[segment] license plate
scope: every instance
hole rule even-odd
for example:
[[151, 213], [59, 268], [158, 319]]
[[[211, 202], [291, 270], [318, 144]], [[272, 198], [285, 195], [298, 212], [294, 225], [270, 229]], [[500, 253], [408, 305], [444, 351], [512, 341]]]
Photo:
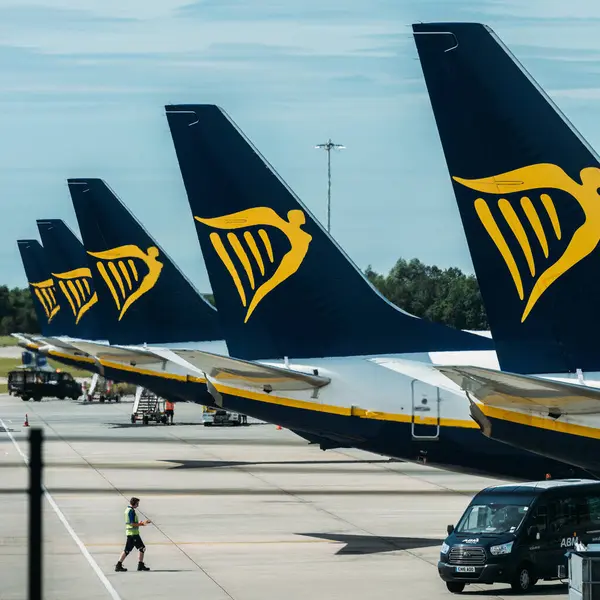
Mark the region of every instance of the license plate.
[[456, 566], [455, 569], [457, 573], [474, 573], [475, 571], [475, 567], [473, 566]]

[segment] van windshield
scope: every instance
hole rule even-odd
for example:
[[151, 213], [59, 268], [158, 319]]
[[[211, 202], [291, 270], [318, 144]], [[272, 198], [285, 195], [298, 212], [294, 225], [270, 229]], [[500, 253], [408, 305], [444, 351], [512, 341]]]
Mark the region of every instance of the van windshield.
[[528, 506], [521, 504], [491, 503], [489, 504], [478, 504], [469, 506], [466, 512], [456, 528], [456, 533], [463, 533], [484, 535], [487, 534], [494, 535], [502, 533], [512, 533], [516, 531], [526, 516], [528, 511]]

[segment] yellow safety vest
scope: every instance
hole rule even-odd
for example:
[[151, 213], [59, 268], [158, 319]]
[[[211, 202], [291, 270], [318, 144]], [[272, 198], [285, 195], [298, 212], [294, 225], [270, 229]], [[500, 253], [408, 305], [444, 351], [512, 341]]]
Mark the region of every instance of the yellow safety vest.
[[130, 506], [125, 510], [125, 514], [126, 532], [127, 536], [139, 535], [139, 527], [137, 526], [133, 527], [132, 523], [138, 523], [138, 518], [135, 509]]

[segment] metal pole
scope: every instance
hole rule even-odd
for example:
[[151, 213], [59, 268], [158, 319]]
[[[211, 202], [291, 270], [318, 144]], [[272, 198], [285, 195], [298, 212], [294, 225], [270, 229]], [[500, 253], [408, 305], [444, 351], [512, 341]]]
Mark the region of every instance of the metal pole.
[[41, 429], [31, 429], [30, 434], [30, 458], [29, 462], [30, 474], [29, 499], [29, 600], [42, 600], [42, 555], [43, 551], [42, 544], [42, 496], [43, 492], [42, 485], [42, 457], [43, 433]]
[[331, 155], [332, 143], [331, 138], [327, 144], [328, 164], [328, 202], [327, 225], [327, 231], [330, 232], [331, 222]]
[[342, 145], [334, 143], [330, 138], [327, 143], [316, 145], [315, 148], [322, 149], [326, 151], [328, 155], [328, 181], [327, 204], [327, 231], [330, 232], [331, 226], [331, 151], [334, 149], [342, 149], [346, 147]]

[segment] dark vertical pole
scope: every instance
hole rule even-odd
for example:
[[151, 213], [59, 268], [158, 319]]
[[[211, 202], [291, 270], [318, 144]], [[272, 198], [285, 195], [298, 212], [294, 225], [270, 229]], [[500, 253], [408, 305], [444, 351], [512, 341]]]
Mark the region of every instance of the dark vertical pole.
[[328, 198], [327, 221], [327, 229], [330, 233], [331, 223], [331, 150], [333, 146], [332, 140], [330, 138], [327, 144], [328, 164]]
[[29, 463], [30, 471], [29, 502], [29, 600], [42, 600], [42, 472], [42, 456], [43, 434], [41, 429], [30, 429], [30, 459]]

